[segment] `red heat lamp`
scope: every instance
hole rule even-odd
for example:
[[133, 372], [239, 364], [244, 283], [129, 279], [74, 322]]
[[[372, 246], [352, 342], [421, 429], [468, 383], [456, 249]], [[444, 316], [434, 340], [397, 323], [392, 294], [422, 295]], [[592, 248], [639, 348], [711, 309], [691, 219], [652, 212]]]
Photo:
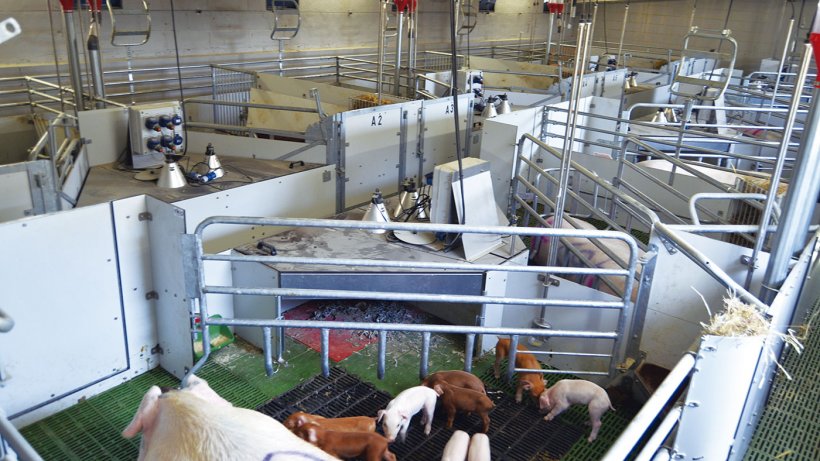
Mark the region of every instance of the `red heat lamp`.
[[402, 12], [406, 9], [411, 13], [415, 11], [417, 7], [417, 0], [394, 0], [398, 12]]
[[548, 11], [550, 14], [559, 14], [563, 13], [564, 9], [564, 3], [562, 2], [549, 2], [547, 3]]

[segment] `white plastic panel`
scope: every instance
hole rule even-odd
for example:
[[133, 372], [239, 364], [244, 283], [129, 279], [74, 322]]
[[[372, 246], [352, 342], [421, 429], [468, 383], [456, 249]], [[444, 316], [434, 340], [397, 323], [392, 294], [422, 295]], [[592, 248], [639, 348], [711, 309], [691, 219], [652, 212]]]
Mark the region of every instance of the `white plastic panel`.
[[151, 197], [146, 196], [146, 207], [151, 216], [148, 231], [150, 240], [151, 266], [154, 282], [154, 292], [158, 295], [155, 302], [157, 317], [157, 328], [158, 340], [161, 350], [160, 363], [164, 369], [180, 379], [184, 376], [193, 364], [193, 347], [191, 333], [190, 308], [186, 293], [181, 237], [186, 231], [184, 210]]
[[[186, 224], [191, 233], [204, 219], [213, 216], [241, 216], [321, 218], [333, 215], [335, 211], [335, 167], [323, 167], [268, 180], [175, 203], [175, 205], [185, 210]], [[204, 244], [206, 252], [219, 252], [256, 239], [276, 233], [272, 228], [252, 226], [211, 226], [205, 231]]]
[[[424, 158], [424, 174], [433, 171], [434, 166], [456, 160], [455, 125], [453, 119], [453, 108], [452, 97], [434, 100], [427, 100], [423, 101], [424, 138], [423, 142]], [[466, 148], [465, 141], [465, 136], [467, 124], [469, 105], [472, 99], [473, 94], [463, 94], [458, 97], [458, 106], [460, 121], [461, 148]]]
[[[603, 309], [549, 308], [547, 318], [553, 329], [567, 330], [616, 331], [619, 311], [612, 309]], [[523, 337], [521, 343], [532, 350], [549, 350], [607, 354], [612, 352], [612, 340], [605, 340], [560, 338], [552, 338], [539, 347], [529, 342], [528, 337]], [[550, 287], [548, 299], [556, 299], [603, 301], [619, 301], [614, 297], [603, 292], [560, 278], [560, 286]], [[543, 293], [543, 283], [537, 279], [538, 274], [513, 272], [506, 274], [506, 295], [520, 297], [540, 297]], [[538, 356], [539, 360], [560, 369], [608, 371], [608, 358], [581, 358], [569, 356]], [[502, 326], [514, 328], [532, 328], [534, 319], [540, 316], [541, 307], [525, 306], [511, 306], [503, 310]], [[584, 377], [595, 381], [594, 377]]]
[[47, 215], [0, 224], [0, 238], [4, 243], [0, 263], [3, 267], [0, 288], [3, 309], [17, 322], [12, 332], [0, 335], [0, 351], [8, 378], [0, 395], [0, 406], [13, 416], [54, 400], [127, 369], [124, 323], [119, 287], [119, 274], [110, 204], [103, 204]]
[[34, 206], [29, 189], [29, 184], [28, 175], [26, 171], [17, 172], [0, 175], [0, 197], [4, 197], [0, 205], [0, 222], [4, 222], [18, 219], [26, 216], [26, 212], [33, 209]]
[[[671, 369], [679, 359], [682, 352], [688, 350], [699, 337], [702, 330], [700, 323], [708, 321], [708, 313], [701, 298], [692, 288], [703, 294], [713, 314], [723, 308], [722, 300], [727, 290], [680, 252], [670, 254], [656, 237], [651, 241], [659, 246], [658, 256], [640, 349], [646, 352], [648, 361]], [[677, 232], [681, 237], [704, 253], [736, 281], [742, 284], [745, 280], [747, 266], [741, 263], [742, 256], [751, 254], [751, 249], [738, 246], [699, 235], [683, 232]], [[758, 293], [764, 270], [759, 269], [753, 278], [750, 292]], [[768, 266], [769, 253], [760, 252], [758, 263], [760, 269]]]
[[149, 221], [142, 219], [140, 215], [146, 211], [146, 195], [141, 195], [112, 202], [116, 234], [117, 252], [120, 265], [120, 276], [131, 366], [129, 373], [132, 377], [143, 373], [159, 365], [159, 354], [151, 351], [158, 342], [156, 327], [157, 323], [155, 308], [156, 301], [147, 299], [146, 295], [154, 290], [153, 283], [152, 268], [150, 264], [151, 249], [148, 231]]
[[89, 162], [91, 166], [115, 162], [128, 145], [128, 108], [108, 108], [77, 112], [81, 136], [91, 142], [85, 145], [89, 155]]
[[399, 183], [398, 170], [400, 159], [400, 136], [402, 109], [401, 105], [391, 105], [368, 109], [362, 109], [343, 113], [343, 125], [345, 148], [345, 170], [347, 181], [345, 185], [345, 207], [351, 207], [369, 200], [375, 188], [379, 188], [384, 196], [397, 192]]

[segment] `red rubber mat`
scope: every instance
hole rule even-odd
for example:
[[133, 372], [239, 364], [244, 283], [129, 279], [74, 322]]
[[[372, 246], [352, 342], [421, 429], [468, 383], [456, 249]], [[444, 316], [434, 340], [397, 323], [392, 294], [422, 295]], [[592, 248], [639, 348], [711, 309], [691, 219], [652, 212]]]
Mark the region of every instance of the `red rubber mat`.
[[[304, 320], [387, 323], [426, 323], [433, 317], [406, 303], [388, 302], [322, 300], [307, 302], [285, 313], [284, 318], [290, 320]], [[329, 359], [338, 362], [363, 349], [367, 346], [378, 341], [378, 333], [368, 330], [333, 330], [329, 334]], [[285, 333], [293, 339], [316, 351], [321, 353], [321, 333], [319, 329], [288, 328]]]

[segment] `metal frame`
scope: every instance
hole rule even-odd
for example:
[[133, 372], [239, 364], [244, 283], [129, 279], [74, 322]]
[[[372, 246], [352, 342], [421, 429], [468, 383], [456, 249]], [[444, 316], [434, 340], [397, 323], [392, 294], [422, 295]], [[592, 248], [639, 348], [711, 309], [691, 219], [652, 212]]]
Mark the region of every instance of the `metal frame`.
[[[608, 355], [610, 359], [609, 372], [578, 370], [574, 373], [614, 376], [620, 359], [620, 345], [623, 338], [623, 331], [572, 331], [490, 327], [429, 325], [408, 325], [368, 323], [299, 321], [279, 319], [266, 320], [228, 319], [208, 319], [207, 294], [216, 293], [238, 295], [264, 295], [276, 298], [289, 297], [365, 299], [453, 303], [468, 303], [612, 309], [620, 309], [625, 315], [629, 308], [629, 301], [591, 301], [483, 296], [360, 291], [353, 289], [324, 290], [279, 288], [210, 286], [205, 283], [205, 265], [206, 261], [261, 262], [268, 264], [287, 263], [334, 266], [360, 266], [375, 268], [476, 271], [485, 270], [532, 273], [548, 271], [553, 273], [606, 275], [634, 277], [634, 263], [637, 257], [637, 246], [632, 237], [621, 232], [449, 225], [439, 224], [396, 223], [280, 218], [263, 219], [259, 218], [213, 217], [202, 222], [194, 233], [182, 237], [189, 242], [184, 244], [186, 280], [191, 312], [198, 312], [202, 318], [200, 334], [204, 334], [204, 356], [189, 372], [188, 377], [204, 364], [210, 352], [207, 325], [250, 326], [264, 328], [318, 328], [325, 332], [331, 329], [357, 329], [421, 332], [427, 339], [431, 333], [447, 333], [466, 334], [470, 345], [477, 334], [514, 335], [532, 335], [542, 337], [592, 338], [613, 340], [613, 353]], [[388, 261], [361, 259], [309, 258], [281, 256], [258, 256], [205, 254], [202, 245], [202, 235], [206, 228], [215, 224], [223, 224], [372, 230], [376, 229], [491, 234], [519, 236], [524, 235], [543, 236], [609, 238], [624, 241], [631, 250], [632, 269], [598, 269], [530, 266]], [[268, 334], [264, 349], [267, 375], [273, 374], [272, 352]], [[322, 342], [322, 367], [324, 374], [329, 371], [327, 340]], [[379, 378], [384, 377], [384, 340], [380, 343]], [[420, 366], [420, 375], [426, 375], [427, 363], [423, 361]], [[423, 342], [423, 357], [429, 344], [429, 340]], [[465, 369], [469, 370], [470, 362], [465, 362]]]
[[[142, 0], [142, 14], [146, 20], [146, 24], [145, 29], [118, 31], [116, 23], [116, 15], [110, 3], [106, 2], [107, 7], [111, 23], [111, 45], [119, 47], [141, 46], [149, 41], [151, 34], [151, 17], [148, 3], [146, 0]], [[121, 43], [116, 42], [117, 37], [142, 37], [141, 39], [133, 42]]]

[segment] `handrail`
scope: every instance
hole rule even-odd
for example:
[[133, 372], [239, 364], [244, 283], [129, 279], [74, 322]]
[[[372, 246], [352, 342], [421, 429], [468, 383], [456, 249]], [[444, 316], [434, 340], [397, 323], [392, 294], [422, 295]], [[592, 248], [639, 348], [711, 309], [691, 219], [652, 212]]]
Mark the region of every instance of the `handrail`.
[[655, 229], [661, 238], [673, 244], [677, 250], [681, 252], [718, 282], [741, 298], [746, 302], [755, 306], [763, 313], [767, 310], [768, 306], [748, 291], [741, 285], [733, 280], [730, 276], [699, 250], [683, 239], [669, 226], [660, 222], [655, 224]]
[[0, 440], [5, 440], [13, 449], [21, 461], [43, 461], [43, 459], [8, 419], [6, 412], [0, 407]]
[[[767, 194], [743, 193], [696, 193], [690, 198], [689, 203], [690, 216], [693, 224], [696, 225], [701, 225], [697, 212], [696, 205], [699, 200], [730, 200], [734, 199], [753, 200], [767, 200]], [[774, 203], [775, 213], [774, 218], [777, 219], [780, 214], [780, 206], [776, 203]]]
[[659, 414], [672, 398], [692, 371], [696, 362], [694, 354], [688, 353], [682, 357], [634, 418], [603, 457], [601, 461], [622, 461], [626, 459], [635, 446], [648, 430]]
[[[610, 339], [614, 344], [608, 373], [593, 371], [579, 371], [579, 373], [606, 374], [614, 373], [621, 338], [618, 331], [574, 331], [445, 325], [408, 325], [369, 323], [297, 321], [285, 320], [208, 319], [207, 294], [215, 293], [271, 296], [278, 300], [282, 297], [336, 298], [492, 304], [618, 309], [626, 316], [629, 301], [589, 301], [468, 295], [434, 294], [326, 289], [269, 288], [210, 286], [205, 283], [204, 270], [206, 261], [257, 262], [284, 262], [315, 265], [374, 267], [455, 271], [473, 273], [484, 270], [499, 270], [530, 273], [548, 271], [575, 273], [597, 273], [621, 276], [632, 279], [634, 275], [634, 264], [637, 247], [633, 237], [625, 233], [613, 231], [525, 228], [494, 226], [466, 226], [447, 224], [413, 223], [381, 223], [345, 220], [285, 218], [261, 218], [216, 216], [202, 220], [193, 233], [185, 236], [186, 267], [195, 272], [186, 276], [192, 307], [198, 307], [203, 331], [203, 358], [195, 364], [190, 373], [194, 372], [205, 363], [210, 352], [207, 325], [255, 326], [265, 329], [289, 327], [304, 327], [321, 328], [324, 337], [330, 329], [369, 329], [381, 331], [420, 331], [427, 340], [423, 342], [423, 357], [429, 350], [429, 334], [434, 333], [455, 333], [468, 335], [468, 345], [477, 334], [524, 335]], [[625, 242], [631, 251], [633, 264], [630, 270], [569, 268], [539, 268], [515, 265], [503, 266], [466, 263], [434, 263], [430, 262], [325, 258], [310, 258], [274, 256], [249, 256], [204, 254], [201, 243], [205, 231], [209, 226], [218, 224], [271, 226], [293, 228], [317, 228], [350, 229], [366, 231], [379, 229], [392, 230], [487, 234], [506, 236], [534, 235], [539, 236], [565, 236], [615, 239]], [[322, 351], [323, 372], [328, 373], [328, 346], [323, 340]], [[266, 372], [272, 374], [272, 361], [267, 340], [265, 344]], [[383, 375], [383, 357], [380, 346], [379, 377]], [[422, 360], [420, 374], [426, 374], [427, 360]], [[469, 352], [464, 364], [468, 368], [472, 350], [468, 346]]]

